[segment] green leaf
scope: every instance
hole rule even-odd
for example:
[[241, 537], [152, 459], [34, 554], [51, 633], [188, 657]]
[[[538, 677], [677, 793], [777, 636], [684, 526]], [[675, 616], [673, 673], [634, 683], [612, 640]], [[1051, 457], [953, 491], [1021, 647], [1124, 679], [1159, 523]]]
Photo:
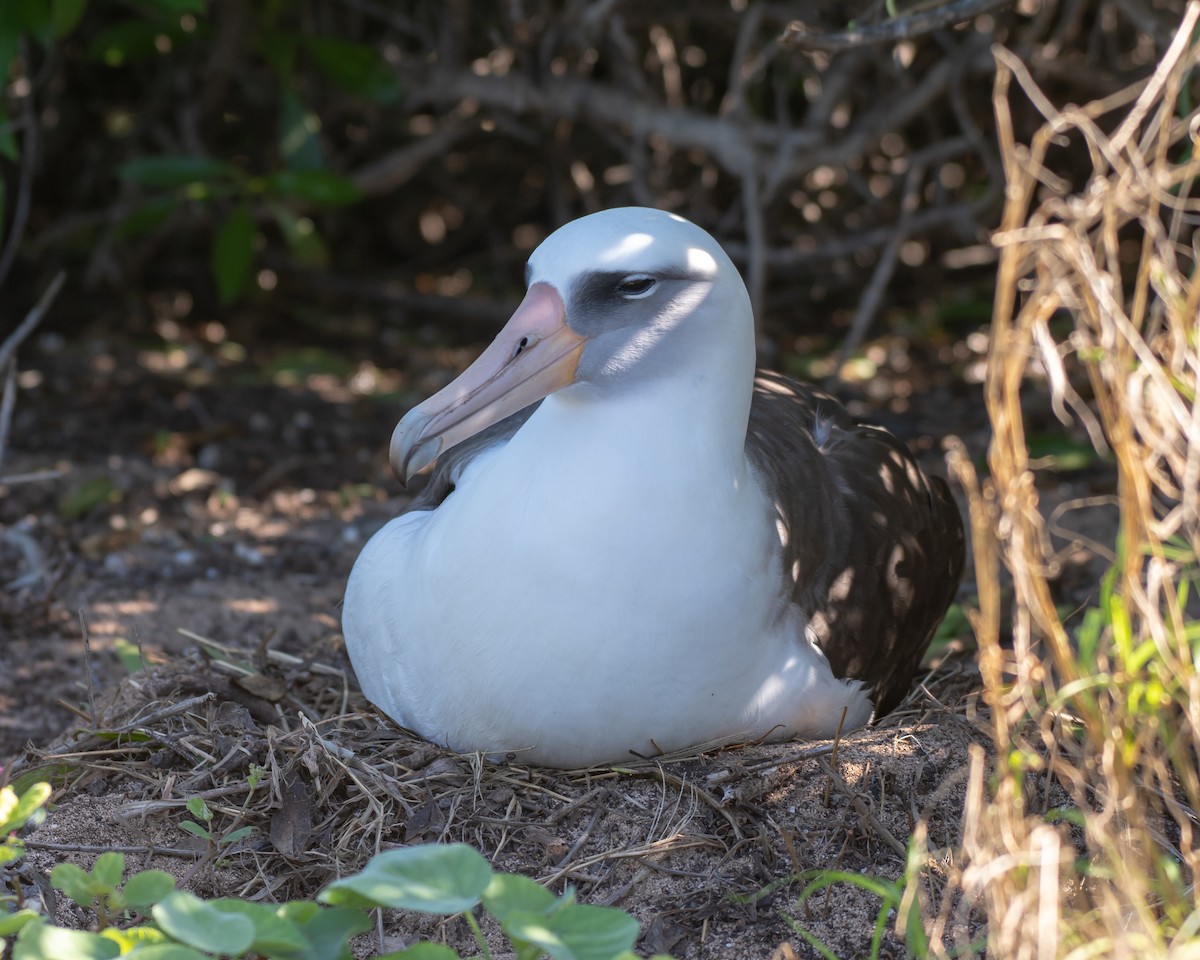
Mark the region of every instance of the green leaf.
[[134, 158], [118, 167], [118, 176], [128, 181], [151, 187], [169, 187], [184, 186], [194, 183], [210, 183], [214, 181], [236, 175], [236, 169], [226, 162], [201, 155], [148, 155]]
[[54, 866], [51, 873], [51, 883], [53, 887], [63, 893], [77, 904], [86, 907], [91, 903], [96, 893], [91, 875], [74, 864], [63, 862]]
[[211, 832], [202, 826], [192, 821], [183, 821], [179, 823], [179, 828], [188, 833], [201, 839], [208, 840], [212, 839]]
[[144, 912], [143, 908], [151, 906], [160, 901], [174, 890], [176, 880], [169, 873], [158, 869], [147, 869], [134, 874], [124, 886], [123, 895], [129, 906]]
[[53, 22], [49, 6], [40, 0], [4, 0], [4, 5], [11, 7], [13, 19], [10, 23], [19, 27], [20, 31], [31, 35], [44, 47], [48, 47], [53, 40]]
[[548, 913], [558, 902], [554, 895], [536, 882], [524, 876], [513, 874], [495, 874], [483, 895], [483, 903], [488, 912], [499, 921], [503, 922], [508, 915], [517, 911]]
[[72, 31], [79, 23], [86, 9], [87, 0], [52, 0], [51, 7], [51, 19], [53, 35], [57, 38], [62, 38]]
[[150, 198], [116, 223], [116, 234], [119, 239], [130, 239], [147, 233], [159, 226], [179, 207], [180, 199], [173, 193]]
[[40, 914], [30, 909], [22, 909], [13, 913], [0, 913], [0, 937], [6, 937], [15, 934], [28, 923], [39, 918]]
[[12, 953], [12, 960], [109, 960], [119, 955], [120, 947], [113, 941], [96, 934], [53, 927], [39, 921], [25, 924], [18, 937]]
[[320, 122], [314, 113], [308, 111], [293, 92], [285, 89], [282, 94], [280, 125], [280, 151], [286, 166], [293, 170], [314, 170], [324, 168], [323, 154], [319, 138]]
[[58, 507], [59, 515], [65, 520], [79, 520], [99, 506], [114, 502], [120, 498], [120, 494], [110, 478], [106, 476], [96, 476], [77, 484], [66, 491], [60, 499]]
[[186, 807], [190, 813], [198, 819], [206, 822], [211, 821], [212, 817], [211, 811], [202, 797], [198, 796], [190, 796], [186, 802]]
[[224, 845], [232, 844], [252, 834], [255, 829], [251, 826], [245, 826], [221, 837], [220, 842]]
[[166, 934], [153, 925], [147, 924], [141, 926], [126, 928], [108, 927], [101, 931], [101, 935], [116, 942], [121, 948], [123, 955], [132, 951], [136, 948], [144, 948], [151, 945], [171, 942]]
[[152, 908], [152, 915], [158, 926], [171, 936], [185, 944], [210, 953], [238, 955], [246, 951], [253, 941], [255, 932], [253, 924], [246, 917], [222, 911], [184, 891], [174, 891]]
[[303, 951], [309, 947], [309, 943], [296, 923], [286, 917], [279, 907], [229, 898], [222, 898], [210, 902], [210, 906], [224, 913], [244, 917], [253, 924], [254, 936], [250, 949], [254, 952], [272, 956], [278, 953]]
[[212, 269], [221, 302], [226, 305], [236, 299], [245, 291], [252, 272], [254, 257], [253, 243], [254, 235], [254, 223], [247, 204], [243, 203], [236, 207], [218, 231], [214, 240], [212, 251]]
[[570, 903], [548, 915], [527, 911], [516, 911], [510, 914], [502, 924], [502, 929], [511, 939], [536, 945], [556, 960], [609, 960], [621, 952], [632, 948], [638, 934], [639, 926], [636, 919], [615, 908]]
[[329, 206], [339, 206], [353, 203], [361, 198], [361, 192], [353, 182], [342, 176], [327, 170], [308, 169], [280, 171], [269, 178], [268, 183], [273, 191], [284, 197]]
[[93, 864], [91, 872], [94, 882], [107, 888], [116, 888], [120, 883], [124, 872], [125, 862], [124, 854], [116, 851], [107, 851], [98, 856]]
[[395, 102], [402, 93], [395, 72], [374, 47], [338, 38], [307, 37], [305, 44], [322, 72], [335, 84], [347, 92], [383, 104]]
[[156, 943], [137, 947], [128, 955], [140, 960], [211, 960], [211, 956], [207, 954], [178, 943]]
[[[23, 772], [14, 777], [9, 786], [20, 796], [37, 784], [51, 779], [60, 777], [65, 778], [78, 771], [76, 767], [68, 763], [44, 763]], [[0, 818], [0, 823], [4, 822]]]
[[126, 673], [131, 675], [140, 672], [144, 666], [140, 650], [136, 645], [124, 637], [120, 636], [114, 638], [114, 649], [121, 664]]
[[336, 881], [319, 894], [317, 899], [330, 904], [355, 907], [381, 906], [448, 915], [461, 913], [479, 903], [490, 882], [492, 874], [489, 864], [476, 850], [464, 844], [432, 845], [398, 848], [375, 856], [359, 874]]
[[429, 941], [423, 941], [402, 950], [393, 952], [377, 957], [376, 960], [460, 960], [458, 953], [447, 946]]
[[45, 782], [37, 782], [24, 789], [18, 797], [15, 790], [10, 786], [0, 792], [0, 834], [18, 830], [24, 827], [46, 803], [52, 791], [51, 786]]
[[339, 960], [349, 956], [345, 946], [351, 936], [371, 930], [373, 924], [370, 918], [359, 910], [339, 907], [331, 908], [320, 908], [309, 900], [285, 905], [281, 908], [281, 914], [295, 922], [311, 945], [310, 949], [295, 960]]

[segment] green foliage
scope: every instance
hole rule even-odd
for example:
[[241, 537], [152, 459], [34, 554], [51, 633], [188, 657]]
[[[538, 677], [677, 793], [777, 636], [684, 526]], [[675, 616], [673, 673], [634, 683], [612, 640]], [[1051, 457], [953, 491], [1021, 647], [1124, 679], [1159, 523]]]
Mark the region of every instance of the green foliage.
[[97, 915], [99, 928], [103, 930], [131, 912], [143, 912], [174, 890], [174, 879], [162, 870], [146, 870], [135, 874], [123, 885], [125, 857], [120, 852], [109, 851], [98, 856], [89, 872], [71, 863], [58, 863], [51, 872], [51, 882], [54, 887], [81, 906], [89, 909]]
[[910, 838], [905, 872], [895, 881], [845, 871], [816, 869], [803, 872], [774, 884], [746, 899], [755, 899], [773, 891], [784, 883], [799, 882], [805, 883], [790, 912], [780, 911], [784, 921], [825, 960], [839, 960], [838, 955], [801, 923], [794, 914], [814, 895], [827, 888], [840, 883], [848, 883], [878, 897], [881, 902], [876, 918], [870, 951], [866, 956], [874, 960], [880, 957], [883, 937], [887, 930], [889, 917], [896, 915], [896, 930], [903, 935], [908, 953], [919, 960], [931, 955], [930, 945], [922, 923], [921, 900], [917, 894], [924, 859], [922, 846]]
[[67, 521], [80, 519], [99, 506], [117, 502], [122, 495], [108, 476], [97, 476], [78, 483], [69, 488], [59, 500], [58, 511], [62, 518]]
[[[36, 824], [44, 815], [44, 807], [51, 793], [50, 784], [43, 782], [35, 782], [19, 792], [11, 784], [0, 787], [0, 870], [22, 858], [25, 851], [24, 845], [16, 832], [30, 824]], [[10, 936], [38, 917], [35, 911], [23, 908], [14, 897], [0, 896], [0, 937]]]
[[[407, 847], [378, 854], [361, 872], [330, 884], [313, 900], [272, 905], [227, 898], [207, 900], [176, 889], [173, 877], [161, 870], [142, 870], [125, 879], [125, 855], [112, 850], [97, 857], [89, 871], [70, 863], [59, 863], [50, 874], [53, 887], [97, 917], [94, 931], [59, 929], [31, 908], [15, 910], [0, 901], [0, 937], [14, 937], [12, 960], [99, 960], [128, 955], [144, 960], [208, 960], [213, 957], [270, 957], [276, 960], [349, 960], [348, 940], [374, 926], [367, 912], [381, 907], [465, 917], [485, 957], [490, 955], [473, 911], [480, 905], [500, 923], [519, 960], [548, 956], [556, 960], [636, 960], [630, 952], [639, 930], [636, 920], [619, 910], [578, 904], [571, 890], [559, 898], [525, 877], [496, 873], [478, 852], [462, 844]], [[0, 790], [0, 831], [6, 835], [35, 820], [51, 790], [42, 782], [18, 795], [10, 786]], [[441, 944], [421, 943], [380, 960], [451, 960], [459, 955]], [[191, 833], [212, 839], [212, 812], [200, 797], [189, 800]], [[10, 835], [2, 850], [21, 856], [20, 842]]]
[[114, 650], [124, 670], [131, 675], [138, 673], [145, 668], [145, 663], [140, 649], [137, 644], [131, 642], [125, 637], [119, 636], [114, 639]]
[[[309, 267], [328, 263], [328, 248], [309, 212], [354, 204], [362, 195], [353, 182], [328, 167], [320, 117], [310, 102], [325, 81], [327, 88], [371, 104], [393, 104], [402, 94], [394, 70], [373, 46], [336, 37], [311, 37], [293, 18], [287, 4], [251, 5], [245, 39], [246, 69], [264, 64], [269, 69], [255, 73], [255, 95], [245, 108], [255, 113], [274, 108], [277, 137], [261, 138], [263, 126], [240, 116], [241, 106], [231, 105], [228, 116], [256, 136], [254, 141], [215, 135], [197, 153], [159, 152], [130, 138], [128, 148], [121, 140], [131, 121], [109, 130], [111, 148], [126, 159], [115, 163], [116, 175], [127, 187], [114, 235], [118, 242], [129, 242], [172, 220], [210, 231], [210, 268], [216, 293], [224, 305], [248, 294], [260, 247], [274, 238], [259, 231], [262, 224], [273, 222], [291, 254]], [[90, 63], [114, 72], [114, 89], [120, 86], [122, 70], [141, 86], [145, 81], [134, 74], [167, 59], [181, 64], [204, 58], [217, 33], [211, 21], [218, 11], [205, 0], [145, 0], [127, 9], [94, 3], [90, 18], [88, 0], [3, 0], [0, 4], [0, 89], [15, 70], [29, 75], [32, 68], [22, 55], [33, 47], [49, 51], [69, 36]], [[22, 149], [0, 104], [0, 157], [19, 163]], [[0, 180], [0, 224], [8, 201]]]
[[182, 821], [179, 825], [182, 830], [205, 841], [209, 845], [210, 853], [214, 854], [251, 834], [254, 828], [245, 825], [227, 833], [220, 833], [213, 830], [212, 823], [214, 816], [204, 799], [196, 795], [187, 800], [187, 809], [199, 822], [188, 820]]

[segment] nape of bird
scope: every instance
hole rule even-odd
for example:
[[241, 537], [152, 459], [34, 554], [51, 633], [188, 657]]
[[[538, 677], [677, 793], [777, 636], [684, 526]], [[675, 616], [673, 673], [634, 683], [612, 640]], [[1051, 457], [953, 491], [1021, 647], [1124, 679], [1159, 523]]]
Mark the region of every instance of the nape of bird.
[[679, 216], [647, 208], [618, 208], [572, 221], [548, 237], [528, 259], [526, 297], [493, 342], [461, 376], [403, 417], [392, 436], [390, 458], [403, 482], [429, 472], [429, 482], [410, 510], [384, 526], [364, 547], [348, 582], [342, 621], [347, 648], [366, 697], [397, 723], [452, 749], [559, 767], [575, 767], [657, 754], [720, 739], [824, 738], [862, 726], [899, 704], [958, 585], [965, 557], [961, 519], [944, 481], [926, 476], [903, 445], [883, 429], [858, 422], [829, 395], [776, 374], [756, 372], [754, 323], [747, 291], [733, 263], [710, 235]]

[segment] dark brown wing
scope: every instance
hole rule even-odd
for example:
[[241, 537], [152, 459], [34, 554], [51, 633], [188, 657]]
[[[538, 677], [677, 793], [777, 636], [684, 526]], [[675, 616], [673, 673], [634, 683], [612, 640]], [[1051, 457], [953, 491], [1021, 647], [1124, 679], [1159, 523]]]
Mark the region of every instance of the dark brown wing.
[[926, 477], [904, 446], [886, 430], [859, 423], [834, 399], [814, 387], [762, 370], [756, 378], [746, 448], [749, 459], [766, 478], [783, 527], [785, 576], [793, 600], [805, 611], [836, 677], [862, 679], [870, 691], [876, 719], [890, 711], [904, 698], [935, 630], [956, 592], [964, 566], [964, 535], [960, 514], [943, 479]]

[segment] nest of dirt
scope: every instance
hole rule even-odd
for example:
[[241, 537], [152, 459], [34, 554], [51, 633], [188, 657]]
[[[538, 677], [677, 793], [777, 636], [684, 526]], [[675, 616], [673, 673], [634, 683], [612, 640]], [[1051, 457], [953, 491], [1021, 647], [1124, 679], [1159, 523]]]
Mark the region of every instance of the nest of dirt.
[[[974, 715], [978, 678], [973, 666], [953, 661], [929, 673], [906, 704], [878, 726], [829, 742], [718, 745], [611, 766], [559, 771], [451, 753], [388, 723], [366, 705], [342, 668], [264, 648], [240, 649], [201, 640], [200, 647], [172, 664], [136, 674], [80, 716], [81, 723], [52, 747], [27, 753], [12, 775], [39, 773], [57, 785], [52, 814], [29, 839], [25, 881], [46, 892], [52, 865], [64, 859], [86, 866], [106, 848], [125, 851], [129, 869], [165, 868], [198, 894], [281, 900], [312, 896], [323, 884], [358, 869], [376, 852], [405, 843], [465, 841], [483, 852], [497, 869], [531, 876], [556, 892], [572, 886], [584, 901], [622, 907], [642, 922], [640, 949], [687, 957], [806, 953], [791, 924], [798, 921], [839, 955], [858, 955], [868, 948], [880, 902], [857, 887], [840, 883], [795, 909], [804, 871], [824, 867], [893, 879], [905, 870], [905, 841], [919, 816], [929, 824], [931, 848], [958, 844], [969, 744], [988, 742]], [[474, 947], [465, 921], [398, 913], [389, 916], [364, 952], [430, 938], [470, 951]], [[207, 801], [217, 837], [250, 826], [251, 834], [217, 851], [179, 828], [192, 796]], [[57, 922], [87, 924], [59, 904]], [[899, 939], [885, 939], [885, 955], [904, 952]]]

